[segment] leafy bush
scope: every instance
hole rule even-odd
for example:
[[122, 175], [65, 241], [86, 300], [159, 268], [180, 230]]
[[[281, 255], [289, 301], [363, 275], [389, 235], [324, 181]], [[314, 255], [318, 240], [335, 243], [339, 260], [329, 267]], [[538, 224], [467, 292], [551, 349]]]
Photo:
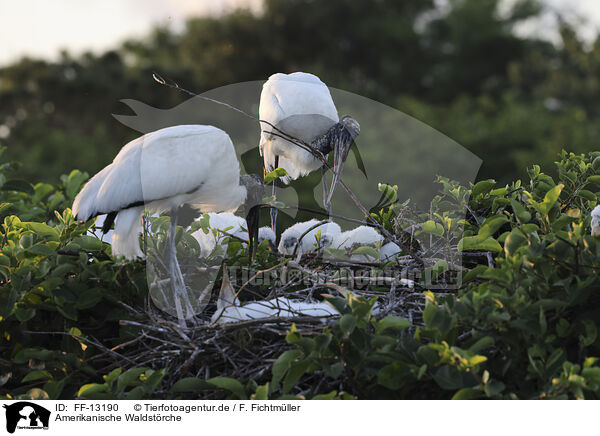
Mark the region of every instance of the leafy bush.
[[[563, 152], [557, 161], [557, 180], [534, 166], [528, 170], [530, 181], [499, 186], [492, 180], [483, 180], [468, 188], [440, 177], [441, 192], [432, 203], [434, 214], [411, 212], [411, 220], [419, 219], [418, 231], [429, 236], [431, 241], [418, 249], [424, 260], [423, 279], [416, 284], [425, 301], [422, 312], [411, 321], [395, 315], [373, 315], [376, 299], [363, 297], [357, 289], [346, 290], [346, 298], [325, 297], [341, 315], [326, 327], [303, 332], [291, 324], [286, 337], [287, 344], [268, 371], [251, 380], [236, 380], [224, 372], [210, 378], [180, 374], [161, 361], [113, 368], [106, 358], [114, 348], [136, 340], [141, 331], [125, 321], [136, 319], [130, 307], [142, 307], [149, 296], [144, 264], [111, 259], [109, 245], [86, 233], [94, 223], [76, 223], [68, 206], [88, 176], [75, 170], [55, 186], [41, 183], [34, 186], [8, 177], [18, 166], [6, 163], [0, 167], [0, 211], [3, 224], [0, 245], [0, 331], [1, 335], [0, 385], [5, 398], [245, 398], [262, 399], [311, 398], [318, 399], [497, 398], [600, 398], [600, 380], [598, 324], [600, 308], [596, 270], [600, 267], [600, 243], [590, 235], [590, 210], [598, 204], [600, 152], [586, 156]], [[373, 214], [389, 231], [400, 232], [408, 205], [399, 203], [392, 186], [379, 187], [389, 201]], [[427, 270], [435, 268], [438, 277], [454, 274], [462, 283], [455, 292], [428, 289]], [[248, 265], [240, 243], [233, 242], [230, 263]], [[426, 256], [433, 246], [449, 253], [445, 265]], [[261, 267], [272, 268], [280, 261], [263, 247]], [[182, 234], [180, 242], [186, 250], [196, 253], [193, 239]], [[166, 225], [161, 217], [152, 223], [161, 233]], [[235, 333], [216, 329], [210, 334], [229, 335], [236, 341]]]

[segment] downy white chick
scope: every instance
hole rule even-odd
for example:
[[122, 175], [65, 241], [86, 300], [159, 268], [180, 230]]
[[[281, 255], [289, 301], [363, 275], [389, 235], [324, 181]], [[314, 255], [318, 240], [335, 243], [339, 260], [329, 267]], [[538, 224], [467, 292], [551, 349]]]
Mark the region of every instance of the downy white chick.
[[[317, 250], [317, 248], [324, 249], [330, 247], [339, 236], [341, 230], [338, 224], [331, 222], [327, 222], [311, 230], [304, 236], [300, 242], [296, 253], [300, 255], [306, 253]], [[281, 236], [278, 249], [281, 254], [292, 255], [298, 240], [305, 231], [318, 223], [318, 220], [313, 219], [309, 221], [297, 223], [284, 231]], [[321, 234], [318, 248], [317, 243], [316, 237], [319, 230]]]
[[[367, 226], [360, 226], [352, 230], [341, 233], [336, 241], [334, 241], [334, 248], [338, 248], [343, 250], [350, 251], [350, 252], [360, 246], [371, 246], [375, 247], [377, 243], [383, 240], [383, 238], [374, 228]], [[349, 257], [353, 260], [367, 262], [372, 262], [376, 260], [365, 254], [356, 254]]]
[[[201, 256], [206, 257], [210, 255], [218, 243], [222, 248], [225, 253], [228, 245], [226, 241], [228, 237], [224, 232], [237, 237], [245, 241], [249, 240], [246, 225], [246, 221], [242, 218], [231, 213], [208, 213], [209, 217], [209, 225], [210, 229], [208, 233], [204, 233], [202, 229], [195, 231], [192, 235], [199, 243], [202, 251]], [[215, 236], [212, 229], [218, 229]]]

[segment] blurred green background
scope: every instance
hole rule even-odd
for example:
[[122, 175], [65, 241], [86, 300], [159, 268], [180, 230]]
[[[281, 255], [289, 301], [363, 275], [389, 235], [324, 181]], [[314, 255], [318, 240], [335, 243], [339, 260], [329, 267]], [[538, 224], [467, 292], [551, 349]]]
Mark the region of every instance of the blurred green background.
[[234, 10], [220, 15], [188, 19], [183, 28], [157, 27], [148, 35], [125, 41], [112, 51], [72, 55], [65, 52], [55, 61], [24, 58], [0, 69], [0, 144], [9, 146], [6, 158], [23, 162], [20, 176], [31, 181], [56, 181], [58, 176], [75, 167], [93, 173], [109, 163], [120, 148], [139, 134], [116, 121], [111, 114], [132, 114], [120, 99], [134, 99], [165, 110], [189, 98], [152, 81], [154, 70], [199, 93], [227, 84], [252, 80], [264, 80], [274, 72], [310, 71], [329, 85], [374, 99], [400, 110], [437, 129], [484, 160], [478, 178], [494, 178], [502, 182], [524, 176], [526, 167], [534, 163], [550, 166], [562, 148], [579, 153], [597, 149], [600, 136], [600, 39], [586, 43], [573, 25], [557, 17], [560, 40], [553, 42], [533, 36], [525, 37], [514, 31], [514, 27], [543, 13], [543, 4], [530, 0], [509, 2], [508, 8], [498, 0], [449, 0], [442, 8], [432, 0], [347, 0], [325, 1], [299, 0], [265, 0], [260, 11]]

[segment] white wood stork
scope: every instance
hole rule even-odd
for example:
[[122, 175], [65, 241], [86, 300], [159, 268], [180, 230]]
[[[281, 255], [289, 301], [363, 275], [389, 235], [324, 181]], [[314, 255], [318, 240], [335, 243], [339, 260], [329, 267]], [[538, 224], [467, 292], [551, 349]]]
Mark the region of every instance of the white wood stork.
[[[374, 228], [367, 226], [360, 226], [352, 230], [344, 232], [342, 232], [334, 242], [333, 246], [342, 250], [355, 249], [360, 246], [374, 246], [378, 243], [383, 240], [383, 236], [377, 232]], [[361, 261], [373, 261], [373, 259], [366, 255], [362, 254], [351, 255], [351, 259]]]
[[[281, 254], [291, 255], [295, 252], [299, 255], [316, 250], [318, 248], [323, 249], [329, 247], [338, 239], [341, 232], [339, 225], [333, 222], [324, 223], [309, 230], [312, 227], [320, 222], [315, 219], [297, 223], [285, 230], [281, 235], [278, 250]], [[319, 230], [321, 233], [318, 247], [316, 237]], [[306, 232], [305, 236], [298, 242], [299, 238]], [[298, 243], [298, 249], [295, 248]]]
[[112, 162], [89, 180], [75, 199], [72, 210], [77, 219], [86, 221], [100, 214], [108, 214], [103, 230], [108, 230], [116, 219], [112, 248], [114, 256], [124, 256], [130, 259], [143, 256], [139, 243], [140, 219], [145, 208], [157, 212], [170, 211], [171, 219], [166, 252], [179, 322], [183, 323], [184, 316], [180, 306], [180, 297], [187, 306], [188, 317], [192, 315], [186, 288], [176, 255], [175, 238], [179, 207], [186, 204], [203, 212], [235, 211], [240, 205], [245, 204], [250, 238], [249, 252], [252, 257], [258, 230], [258, 210], [264, 191], [261, 179], [255, 175], [241, 175], [233, 144], [227, 133], [213, 126], [199, 125], [181, 125], [163, 129], [143, 135], [124, 146]]
[[592, 219], [591, 220], [591, 235], [594, 236], [600, 236], [600, 205], [598, 205], [592, 210], [591, 215]]
[[[302, 71], [289, 74], [278, 73], [271, 76], [263, 86], [259, 107], [259, 119], [270, 123], [286, 134], [306, 142], [326, 156], [334, 150], [334, 164], [331, 190], [327, 191], [325, 175], [326, 170], [321, 161], [311, 152], [282, 138], [269, 124], [261, 122], [261, 135], [259, 147], [264, 160], [265, 170], [270, 171], [278, 167], [284, 168], [289, 175], [281, 179], [286, 185], [291, 180], [305, 175], [323, 166], [324, 206], [331, 216], [331, 199], [337, 185], [346, 158], [353, 141], [360, 132], [359, 123], [348, 114], [338, 119], [338, 113], [328, 88], [317, 76]], [[273, 227], [275, 231], [276, 209], [272, 209], [271, 214]], [[275, 194], [275, 184], [272, 192]]]

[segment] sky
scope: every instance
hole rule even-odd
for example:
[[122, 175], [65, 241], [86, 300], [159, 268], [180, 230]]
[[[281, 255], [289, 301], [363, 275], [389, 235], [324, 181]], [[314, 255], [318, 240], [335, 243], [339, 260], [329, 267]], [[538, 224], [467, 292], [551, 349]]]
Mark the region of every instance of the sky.
[[[201, 15], [217, 15], [237, 6], [243, 6], [259, 12], [261, 0], [37, 0], [0, 0], [0, 65], [4, 65], [24, 56], [49, 59], [56, 58], [63, 48], [76, 55], [87, 50], [98, 52], [115, 47], [126, 38], [143, 37], [154, 25], [161, 24], [181, 28], [187, 17]], [[549, 10], [558, 10], [575, 20], [585, 16], [589, 23], [581, 26], [581, 33], [589, 39], [600, 29], [600, 0], [542, 0]], [[556, 41], [555, 22], [552, 13], [548, 13], [540, 20], [526, 24], [517, 30], [524, 34], [537, 34]], [[508, 3], [515, 0], [503, 0]]]

